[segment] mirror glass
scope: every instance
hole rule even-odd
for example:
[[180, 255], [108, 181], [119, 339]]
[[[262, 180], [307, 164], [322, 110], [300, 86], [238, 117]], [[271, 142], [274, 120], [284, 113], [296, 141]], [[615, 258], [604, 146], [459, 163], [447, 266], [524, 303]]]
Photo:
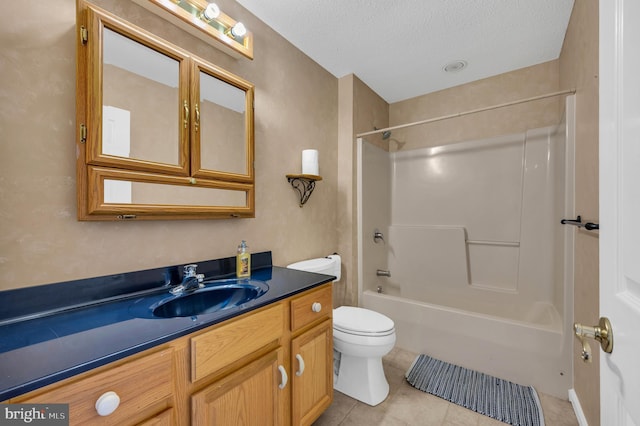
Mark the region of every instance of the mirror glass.
[[200, 129], [201, 169], [221, 171], [242, 174], [248, 174], [247, 167], [246, 102], [246, 92], [226, 82], [204, 72], [200, 71]]
[[175, 165], [179, 164], [179, 73], [180, 62], [105, 27], [103, 34], [103, 61], [102, 154]]
[[247, 207], [247, 192], [242, 190], [220, 189], [216, 188], [176, 185], [109, 179], [104, 179], [104, 203], [113, 204], [158, 205], [183, 206], [196, 206]]

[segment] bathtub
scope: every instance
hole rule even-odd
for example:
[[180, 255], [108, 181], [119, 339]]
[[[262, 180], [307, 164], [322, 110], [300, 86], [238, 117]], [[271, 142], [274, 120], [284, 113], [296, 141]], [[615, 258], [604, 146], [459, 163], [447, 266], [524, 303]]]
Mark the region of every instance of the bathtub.
[[[561, 217], [575, 217], [573, 196], [574, 96], [568, 96], [563, 122], [559, 125], [491, 139], [389, 154], [359, 138], [358, 143], [358, 302], [360, 306], [380, 312], [395, 321], [398, 347], [433, 357], [521, 384], [534, 386], [540, 392], [566, 399], [573, 382], [573, 256], [574, 230], [559, 224]], [[465, 177], [464, 173], [478, 163], [488, 165], [480, 171]], [[452, 174], [461, 178], [449, 182], [444, 178], [452, 167], [459, 167]], [[379, 269], [391, 271], [389, 278], [375, 272]], [[372, 238], [374, 232], [383, 233], [384, 241]], [[495, 189], [486, 194], [480, 192], [484, 186]]]
[[509, 319], [510, 312], [503, 312], [503, 316], [481, 314], [466, 310], [421, 302], [365, 289], [361, 296], [361, 305], [386, 315], [395, 321], [397, 338], [396, 346], [418, 354], [424, 353], [436, 358], [521, 384], [534, 386], [538, 391], [561, 398], [566, 399], [568, 390], [572, 386], [571, 363], [571, 346], [567, 344], [560, 317], [552, 306], [531, 306], [528, 311], [518, 311], [519, 319]]

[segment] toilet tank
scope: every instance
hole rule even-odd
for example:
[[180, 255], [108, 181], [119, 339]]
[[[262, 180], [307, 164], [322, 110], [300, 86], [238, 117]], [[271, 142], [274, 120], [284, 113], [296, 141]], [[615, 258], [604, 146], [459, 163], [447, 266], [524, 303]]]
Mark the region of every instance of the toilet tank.
[[287, 268], [305, 271], [308, 272], [312, 272], [336, 276], [336, 281], [340, 280], [341, 272], [341, 260], [339, 255], [332, 255], [322, 258], [315, 258], [301, 261], [287, 265]]

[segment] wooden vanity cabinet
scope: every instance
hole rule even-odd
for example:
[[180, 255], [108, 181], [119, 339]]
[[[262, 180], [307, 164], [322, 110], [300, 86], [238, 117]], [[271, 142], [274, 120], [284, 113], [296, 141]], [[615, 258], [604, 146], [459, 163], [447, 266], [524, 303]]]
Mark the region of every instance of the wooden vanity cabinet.
[[[13, 399], [11, 403], [70, 403], [70, 424], [115, 425], [257, 425], [310, 425], [331, 404], [333, 393], [332, 287], [329, 283], [175, 340], [155, 348]], [[120, 405], [111, 415], [99, 416], [95, 407], [98, 397], [109, 391], [115, 391], [120, 397]]]
[[[174, 363], [173, 352], [171, 348], [158, 349], [154, 348], [140, 356], [135, 356], [49, 386], [26, 395], [12, 399], [10, 403], [69, 403], [69, 420], [71, 425], [87, 424], [96, 425], [123, 425], [127, 424], [158, 425], [175, 425], [174, 374], [173, 367]], [[110, 415], [100, 416], [96, 409], [96, 402], [109, 392], [115, 392], [120, 399], [119, 405]]]
[[[333, 344], [331, 314], [332, 310], [332, 287], [328, 284], [291, 298], [265, 310], [212, 330], [192, 339], [192, 377], [195, 381], [231, 363], [250, 360], [252, 354], [261, 354], [261, 348], [275, 348], [250, 363], [215, 381], [202, 390], [193, 394], [191, 401], [191, 417], [193, 425], [230, 424], [265, 425], [311, 425], [331, 403], [333, 394]], [[210, 359], [209, 373], [204, 373], [199, 360]], [[219, 355], [201, 353], [200, 349], [205, 352], [209, 349]], [[220, 362], [214, 360], [219, 357], [225, 358]]]
[[286, 340], [286, 329], [285, 314], [288, 302], [278, 302], [254, 313], [250, 313], [221, 324], [190, 339], [191, 357], [191, 381], [193, 388], [199, 390], [190, 392], [191, 418], [191, 425], [221, 425], [232, 424], [255, 425], [279, 425], [286, 424], [287, 414], [288, 389], [286, 385], [288, 368], [284, 360], [284, 350], [282, 346]]
[[307, 293], [291, 301], [291, 329], [292, 333], [291, 348], [292, 394], [292, 425], [310, 425], [329, 407], [333, 399], [333, 356], [332, 313], [332, 288], [329, 284]]

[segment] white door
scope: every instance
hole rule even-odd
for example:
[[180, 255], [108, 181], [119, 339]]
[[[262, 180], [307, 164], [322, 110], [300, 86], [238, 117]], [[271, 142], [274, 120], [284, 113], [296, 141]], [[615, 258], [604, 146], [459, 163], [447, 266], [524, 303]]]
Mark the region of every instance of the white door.
[[600, 248], [600, 313], [611, 320], [614, 340], [612, 354], [601, 353], [600, 369], [601, 407], [601, 426], [640, 425], [640, 24], [640, 0], [600, 0], [600, 141]]

